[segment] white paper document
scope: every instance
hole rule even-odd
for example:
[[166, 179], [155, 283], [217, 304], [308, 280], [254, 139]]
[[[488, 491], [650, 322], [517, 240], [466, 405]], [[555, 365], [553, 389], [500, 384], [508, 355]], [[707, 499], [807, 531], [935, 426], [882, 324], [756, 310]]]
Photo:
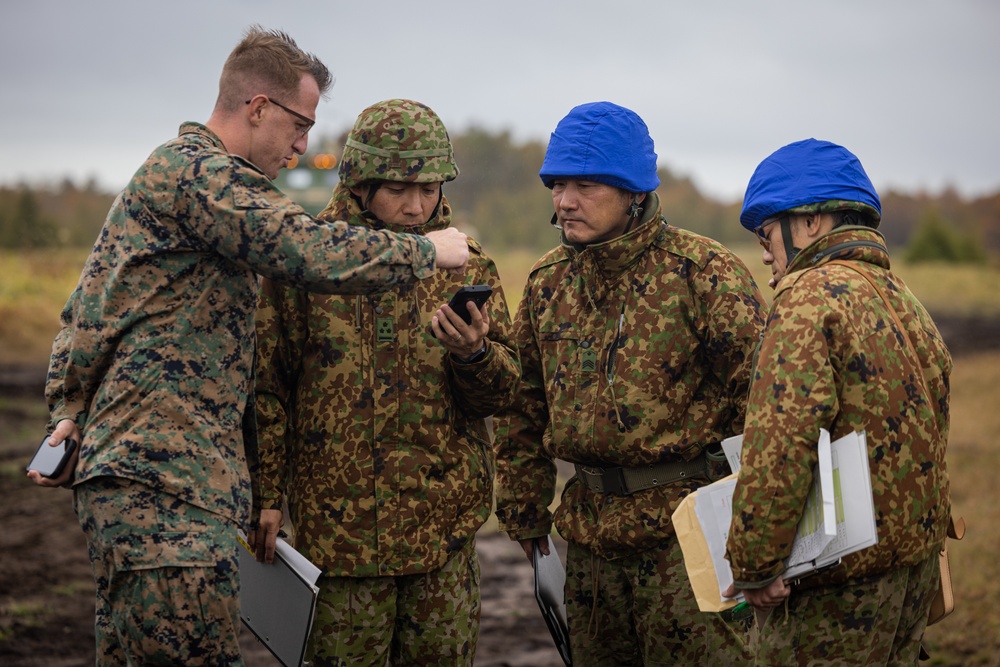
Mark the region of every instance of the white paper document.
[[[719, 597], [734, 582], [729, 564], [725, 557], [728, 534], [732, 516], [732, 500], [738, 477], [734, 474], [698, 490], [698, 496], [694, 503], [694, 511], [711, 558], [712, 567], [717, 583]], [[688, 560], [687, 551], [684, 559]], [[721, 559], [715, 556], [722, 554]]]
[[[818, 459], [814, 480], [783, 576], [786, 580], [798, 578], [836, 564], [844, 556], [877, 543], [867, 446], [864, 432], [850, 434], [831, 443], [829, 433], [822, 429], [817, 445]], [[735, 605], [738, 599], [723, 599], [720, 594], [733, 583], [730, 565], [725, 556], [725, 547], [733, 514], [732, 499], [738, 476], [735, 474], [701, 488], [683, 500], [674, 514], [675, 529], [685, 558], [685, 564], [702, 611], [720, 611]], [[723, 441], [723, 448], [732, 467], [738, 474], [742, 436]], [[705, 566], [706, 559], [712, 563], [710, 568]]]
[[245, 533], [239, 531], [239, 540], [243, 547], [239, 551], [241, 620], [285, 667], [299, 667], [303, 664], [307, 642], [313, 621], [318, 590], [316, 583], [322, 571], [280, 538], [277, 539], [276, 552], [273, 564], [258, 563], [247, 542]]
[[732, 472], [738, 473], [741, 465], [741, 453], [743, 436], [741, 434], [724, 439], [721, 443], [722, 448], [729, 464]]
[[814, 472], [814, 479], [792, 546], [792, 550], [786, 561], [786, 571], [783, 577], [790, 579], [821, 566], [817, 561], [837, 534], [833, 474], [833, 463], [829, 431], [822, 429], [817, 445], [818, 462]]

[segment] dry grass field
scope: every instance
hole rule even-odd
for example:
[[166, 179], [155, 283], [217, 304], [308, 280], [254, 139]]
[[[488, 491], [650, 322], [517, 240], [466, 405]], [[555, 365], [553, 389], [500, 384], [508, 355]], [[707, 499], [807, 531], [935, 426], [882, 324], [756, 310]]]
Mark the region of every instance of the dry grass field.
[[[15, 252], [0, 250], [0, 364], [23, 363], [46, 363], [52, 338], [58, 330], [60, 312], [77, 281], [88, 253], [87, 249], [61, 249], [53, 251]], [[913, 266], [897, 262], [893, 268], [935, 316], [981, 317], [986, 318], [1000, 317], [1000, 295], [995, 287], [1000, 283], [1000, 268], [992, 266], [926, 264]], [[492, 256], [497, 264], [511, 311], [515, 309], [529, 271], [539, 254], [529, 251], [513, 251]], [[770, 273], [760, 261], [760, 249], [756, 244], [734, 247], [749, 268], [766, 299], [771, 298], [767, 283]]]
[[951, 541], [949, 547], [956, 597], [956, 611], [939, 624], [929, 628], [925, 636], [932, 659], [928, 664], [1000, 666], [1000, 609], [995, 602], [1000, 596], [1000, 481], [1000, 446], [1000, 352], [994, 351], [958, 356], [952, 377], [951, 420], [948, 458], [954, 516], [963, 516], [969, 529], [961, 542]]

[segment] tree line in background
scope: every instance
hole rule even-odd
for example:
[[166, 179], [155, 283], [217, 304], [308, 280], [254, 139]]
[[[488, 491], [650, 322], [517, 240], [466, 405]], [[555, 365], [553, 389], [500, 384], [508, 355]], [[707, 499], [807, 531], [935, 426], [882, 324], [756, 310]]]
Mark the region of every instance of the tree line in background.
[[[552, 216], [552, 199], [537, 177], [546, 146], [539, 142], [515, 143], [508, 132], [491, 133], [474, 127], [453, 138], [461, 176], [444, 187], [453, 207], [456, 224], [473, 234], [492, 253], [524, 248], [540, 254], [558, 243], [558, 234], [548, 223]], [[882, 192], [884, 217], [880, 229], [891, 247], [903, 250], [908, 261], [982, 262], [1000, 258], [1000, 193], [970, 200], [949, 189], [938, 195]], [[93, 180], [79, 186], [66, 178], [59, 183], [40, 186], [0, 186], [0, 248], [86, 247], [93, 244], [116, 194], [103, 191]], [[741, 202], [720, 202], [701, 193], [690, 178], [679, 176], [664, 168], [659, 170], [661, 185], [658, 191], [668, 223], [703, 234], [728, 245], [746, 243], [749, 237], [738, 223]], [[343, 146], [342, 138], [317, 140], [316, 145]]]

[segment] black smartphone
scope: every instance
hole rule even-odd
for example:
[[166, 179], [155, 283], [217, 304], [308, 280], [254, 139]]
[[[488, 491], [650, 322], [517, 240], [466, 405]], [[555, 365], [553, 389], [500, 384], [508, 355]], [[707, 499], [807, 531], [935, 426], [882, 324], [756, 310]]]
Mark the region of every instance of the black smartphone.
[[483, 284], [479, 285], [464, 286], [458, 290], [448, 303], [449, 307], [461, 317], [466, 324], [471, 324], [471, 315], [466, 305], [467, 302], [472, 301], [478, 309], [488, 300], [493, 291], [491, 286]]
[[56, 478], [61, 474], [76, 448], [77, 442], [70, 438], [65, 439], [62, 444], [54, 447], [49, 445], [49, 435], [42, 440], [35, 454], [25, 470], [37, 470], [43, 477]]

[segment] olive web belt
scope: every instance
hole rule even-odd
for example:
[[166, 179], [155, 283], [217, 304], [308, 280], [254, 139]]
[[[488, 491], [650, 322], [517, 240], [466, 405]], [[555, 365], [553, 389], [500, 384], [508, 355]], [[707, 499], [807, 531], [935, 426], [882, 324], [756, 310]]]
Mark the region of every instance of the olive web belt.
[[680, 481], [695, 477], [709, 477], [704, 451], [692, 460], [643, 466], [602, 468], [575, 464], [576, 476], [590, 490], [599, 493], [619, 495], [630, 495], [639, 491]]

